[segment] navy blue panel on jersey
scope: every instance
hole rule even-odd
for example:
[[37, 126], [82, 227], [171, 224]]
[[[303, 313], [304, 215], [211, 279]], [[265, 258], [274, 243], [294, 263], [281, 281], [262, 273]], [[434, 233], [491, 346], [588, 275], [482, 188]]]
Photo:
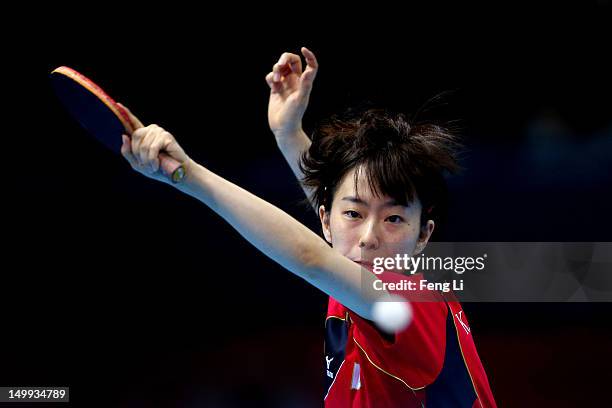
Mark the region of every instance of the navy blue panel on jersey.
[[443, 367], [439, 375], [433, 383], [426, 388], [426, 406], [429, 408], [446, 408], [450, 407], [457, 408], [472, 408], [477, 397], [475, 392], [459, 346], [458, 339], [455, 326], [453, 322], [453, 316], [450, 311], [447, 316], [446, 329], [446, 344], [445, 357]]
[[343, 362], [344, 362], [346, 345], [348, 338], [348, 323], [344, 320], [332, 317], [330, 317], [326, 320], [325, 331], [325, 360], [326, 365], [325, 374], [325, 382], [324, 386], [325, 394], [328, 393]]

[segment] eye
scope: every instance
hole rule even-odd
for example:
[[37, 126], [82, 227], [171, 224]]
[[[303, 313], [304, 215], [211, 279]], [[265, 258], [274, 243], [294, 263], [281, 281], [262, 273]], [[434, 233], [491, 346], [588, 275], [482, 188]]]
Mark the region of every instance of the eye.
[[405, 219], [398, 215], [392, 215], [387, 218], [388, 221], [394, 224], [397, 224], [403, 222], [404, 220]]
[[353, 210], [347, 210], [349, 211], [345, 211], [344, 214], [345, 215], [349, 218], [356, 218], [360, 217], [360, 214], [357, 212]]

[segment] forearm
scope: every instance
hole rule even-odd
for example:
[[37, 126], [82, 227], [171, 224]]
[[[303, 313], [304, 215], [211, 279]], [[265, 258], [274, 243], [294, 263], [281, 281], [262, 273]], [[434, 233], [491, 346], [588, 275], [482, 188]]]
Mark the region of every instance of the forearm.
[[194, 162], [188, 164], [186, 180], [177, 186], [178, 189], [201, 201], [223, 218], [246, 239], [263, 253], [290, 271], [337, 299], [363, 317], [369, 318], [371, 304], [375, 300], [372, 295], [362, 290], [362, 285], [370, 285], [376, 277], [328, 246], [324, 240], [285, 212]]
[[[275, 135], [278, 147], [292, 170], [298, 181], [303, 178], [303, 174], [298, 164], [303, 153], [307, 151], [311, 145], [311, 141], [304, 131], [300, 129], [299, 131], [284, 135]], [[303, 190], [310, 201], [312, 190], [300, 183]], [[318, 210], [312, 202], [311, 203], [316, 213]]]

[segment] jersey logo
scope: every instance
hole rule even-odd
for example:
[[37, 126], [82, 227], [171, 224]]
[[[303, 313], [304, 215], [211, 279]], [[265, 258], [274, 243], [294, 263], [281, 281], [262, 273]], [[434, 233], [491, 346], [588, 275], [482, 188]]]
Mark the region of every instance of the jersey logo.
[[335, 359], [333, 358], [334, 357], [330, 358], [327, 356], [325, 356], [327, 368], [327, 376], [333, 379], [334, 377], [333, 373], [330, 370], [330, 366], [331, 362]]
[[455, 313], [455, 317], [457, 318], [459, 322], [466, 332], [466, 334], [469, 334], [471, 330], [470, 329], [470, 328], [466, 323], [462, 321], [462, 315], [463, 311], [462, 310], [457, 313]]

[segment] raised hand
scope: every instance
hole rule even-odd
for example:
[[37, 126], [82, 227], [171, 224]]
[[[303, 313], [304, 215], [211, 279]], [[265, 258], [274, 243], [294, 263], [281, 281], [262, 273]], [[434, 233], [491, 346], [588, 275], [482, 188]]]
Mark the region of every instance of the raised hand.
[[290, 137], [302, 130], [302, 119], [308, 104], [313, 84], [318, 68], [318, 63], [314, 53], [302, 46], [301, 51], [307, 63], [306, 69], [302, 71], [302, 62], [300, 56], [290, 53], [283, 53], [276, 64], [274, 64], [272, 71], [266, 75], [266, 80], [271, 90], [268, 109], [268, 118], [270, 128], [277, 138]]

